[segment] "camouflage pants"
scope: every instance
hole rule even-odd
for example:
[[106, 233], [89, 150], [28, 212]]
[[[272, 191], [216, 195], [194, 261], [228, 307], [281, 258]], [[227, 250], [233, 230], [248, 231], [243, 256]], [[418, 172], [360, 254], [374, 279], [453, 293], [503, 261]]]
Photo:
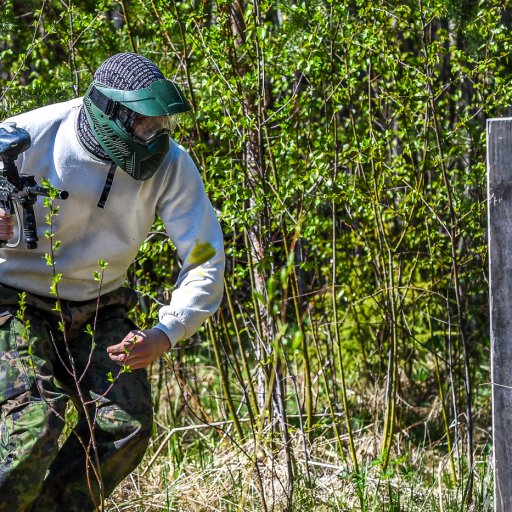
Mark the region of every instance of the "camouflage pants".
[[[152, 411], [150, 390], [146, 370], [139, 370], [120, 374], [120, 367], [107, 356], [106, 347], [119, 342], [134, 326], [126, 314], [136, 301], [135, 293], [128, 289], [121, 289], [103, 296], [98, 311], [95, 301], [85, 302], [60, 301], [60, 312], [55, 310], [55, 300], [26, 294], [23, 321], [17, 317], [19, 291], [0, 285], [0, 512], [93, 511], [99, 504], [102, 496], [107, 497], [121, 480], [138, 465], [147, 447], [152, 427]], [[62, 445], [66, 403], [72, 399], [78, 412], [78, 423]]]

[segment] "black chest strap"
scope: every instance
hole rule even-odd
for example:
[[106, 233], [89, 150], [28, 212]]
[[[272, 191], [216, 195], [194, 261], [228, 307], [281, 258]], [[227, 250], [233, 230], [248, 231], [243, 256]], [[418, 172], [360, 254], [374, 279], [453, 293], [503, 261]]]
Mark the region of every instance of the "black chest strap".
[[101, 208], [104, 208], [111, 188], [117, 166], [118, 164], [112, 163], [109, 169], [102, 193], [97, 206]]

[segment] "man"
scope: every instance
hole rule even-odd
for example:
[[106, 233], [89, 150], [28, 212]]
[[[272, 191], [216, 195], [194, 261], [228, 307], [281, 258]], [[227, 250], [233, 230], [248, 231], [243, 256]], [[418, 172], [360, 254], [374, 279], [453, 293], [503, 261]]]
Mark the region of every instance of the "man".
[[[178, 87], [164, 76], [152, 62], [139, 55], [124, 53], [112, 56], [99, 67], [85, 97], [45, 107], [8, 119], [30, 134], [32, 145], [16, 160], [20, 173], [33, 175], [40, 186], [47, 179], [51, 186], [70, 192], [67, 200], [55, 200], [58, 214], [38, 201], [34, 207], [40, 240], [37, 249], [27, 249], [24, 243], [0, 249], [0, 511], [93, 511], [139, 463], [147, 447], [152, 427], [152, 402], [145, 368], [181, 340], [191, 336], [220, 303], [223, 289], [224, 252], [221, 230], [196, 168], [186, 151], [169, 138], [168, 126], [175, 115], [190, 109]], [[170, 303], [160, 308], [159, 323], [149, 330], [138, 331], [126, 314], [138, 301], [135, 292], [123, 286], [127, 271], [152, 225], [156, 214], [161, 218], [183, 264]], [[71, 397], [79, 413], [78, 425], [59, 450], [58, 441], [63, 428], [66, 404]], [[0, 240], [16, 239], [18, 230], [12, 216], [0, 214]]]

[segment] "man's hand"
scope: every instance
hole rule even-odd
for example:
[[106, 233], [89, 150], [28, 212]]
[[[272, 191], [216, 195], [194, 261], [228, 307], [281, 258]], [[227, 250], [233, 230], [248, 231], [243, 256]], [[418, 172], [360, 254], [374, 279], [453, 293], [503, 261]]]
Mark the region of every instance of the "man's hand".
[[0, 240], [5, 241], [11, 240], [14, 235], [14, 220], [13, 215], [7, 214], [4, 210], [0, 209]]
[[168, 337], [163, 331], [157, 328], [141, 331], [131, 331], [119, 344], [108, 347], [107, 350], [111, 359], [119, 364], [128, 366], [134, 370], [144, 368], [148, 366], [157, 359], [170, 348], [170, 342]]

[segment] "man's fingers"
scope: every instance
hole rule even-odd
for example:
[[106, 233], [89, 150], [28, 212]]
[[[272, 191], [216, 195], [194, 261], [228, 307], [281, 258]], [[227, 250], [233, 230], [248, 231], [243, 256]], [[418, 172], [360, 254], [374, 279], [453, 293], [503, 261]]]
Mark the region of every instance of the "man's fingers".
[[117, 363], [126, 365], [133, 369], [143, 368], [146, 364], [145, 360], [144, 355], [141, 350], [137, 350], [135, 347], [134, 349], [126, 351], [111, 353], [113, 352], [109, 351], [109, 357]]
[[123, 351], [123, 349], [124, 345], [122, 341], [121, 343], [107, 347], [107, 352], [111, 354], [115, 354]]
[[14, 234], [13, 230], [3, 229], [0, 228], [0, 240], [10, 240], [12, 237], [13, 239]]
[[116, 345], [111, 346], [107, 348], [107, 352], [111, 353], [112, 354], [122, 354], [126, 353], [127, 350], [130, 350], [133, 345], [134, 344], [124, 341]]
[[4, 210], [0, 208], [0, 240], [10, 240], [14, 235], [14, 220], [13, 215], [7, 214]]
[[138, 369], [147, 367], [165, 352], [170, 346], [170, 341], [164, 332], [158, 329], [152, 329], [143, 331], [132, 331], [118, 344], [107, 347], [107, 351], [111, 359], [117, 363], [126, 365], [133, 369]]
[[137, 369], [145, 367], [145, 360], [137, 356], [135, 356], [129, 355], [131, 356], [127, 356], [126, 360], [123, 361], [123, 364], [130, 367], [130, 369], [136, 370]]
[[128, 346], [132, 346], [137, 343], [143, 339], [143, 337], [140, 333], [131, 331], [119, 344], [118, 344], [107, 348], [107, 350], [111, 348], [115, 348]]
[[129, 356], [129, 350], [124, 350], [126, 351], [110, 352], [109, 350], [109, 355], [112, 360], [119, 362], [119, 361], [123, 362], [126, 361]]
[[143, 338], [137, 333], [132, 332], [127, 335], [121, 342], [113, 346], [107, 347], [107, 351], [111, 359], [116, 362], [120, 364], [127, 364], [131, 366], [131, 362], [133, 359], [134, 353], [138, 352], [137, 347], [138, 349], [137, 343]]

